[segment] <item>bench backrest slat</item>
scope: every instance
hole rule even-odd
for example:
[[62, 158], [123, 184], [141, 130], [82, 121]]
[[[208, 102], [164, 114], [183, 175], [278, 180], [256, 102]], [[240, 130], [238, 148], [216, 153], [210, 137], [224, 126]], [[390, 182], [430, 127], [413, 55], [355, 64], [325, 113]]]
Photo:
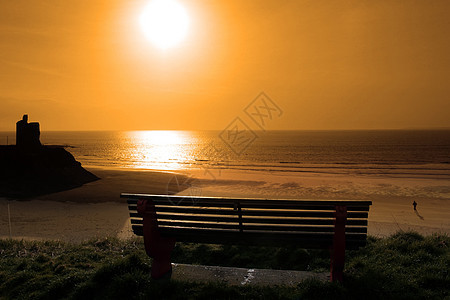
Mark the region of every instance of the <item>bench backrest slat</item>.
[[[304, 218], [300, 219], [296, 218], [295, 219], [289, 218], [243, 218], [242, 221], [244, 223], [283, 224], [292, 224], [315, 225], [334, 225], [334, 219], [318, 219]], [[188, 215], [177, 215], [177, 220], [184, 221], [194, 221], [213, 222], [217, 222], [232, 223], [238, 220], [234, 217], [200, 216]], [[367, 226], [368, 223], [367, 220], [359, 219], [355, 219], [351, 220], [347, 220], [346, 225], [349, 226]], [[137, 213], [130, 213], [131, 221], [134, 224], [142, 224], [142, 220], [141, 216]], [[160, 220], [166, 220], [163, 215], [159, 214]]]
[[129, 199], [128, 204], [136, 204], [139, 199], [151, 199], [155, 205], [163, 205], [169, 203], [175, 204], [178, 206], [199, 206], [206, 207], [210, 205], [224, 207], [228, 206], [231, 207], [237, 203], [240, 203], [242, 208], [254, 205], [259, 208], [263, 208], [271, 206], [282, 208], [287, 205], [290, 209], [294, 206], [326, 206], [333, 207], [337, 204], [349, 207], [364, 207], [368, 208], [372, 203], [368, 200], [301, 200], [279, 199], [281, 200], [244, 198], [242, 199], [236, 198], [205, 197], [164, 195], [129, 194], [123, 193], [120, 197]]
[[[334, 218], [334, 211], [329, 211], [325, 210], [321, 211], [313, 210], [298, 210], [300, 209], [292, 210], [268, 209], [262, 210], [241, 208], [241, 210], [232, 208], [216, 209], [197, 207], [190, 207], [168, 206], [157, 206], [157, 211], [164, 213], [192, 214], [207, 215], [248, 216], [265, 216], [288, 217], [304, 217], [327, 218]], [[347, 212], [347, 218], [368, 218], [368, 213], [366, 212]], [[129, 210], [136, 210], [137, 206], [129, 206]]]
[[[206, 203], [201, 204], [197, 203], [190, 203], [186, 202], [180, 203], [172, 203], [167, 201], [154, 201], [154, 204], [160, 206], [175, 205], [178, 207], [194, 207], [209, 208], [213, 207], [218, 208], [235, 208], [239, 204], [242, 209], [250, 209], [254, 208], [261, 209], [290, 209], [323, 210], [334, 210], [336, 205], [283, 205], [277, 206], [276, 204], [264, 205], [259, 205], [255, 203], [246, 205], [238, 202], [234, 204], [228, 203]], [[369, 212], [369, 206], [347, 206], [347, 210], [350, 211]], [[136, 204], [137, 200], [130, 200], [129, 203], [131, 208]]]
[[[246, 231], [257, 231], [261, 230], [266, 231], [288, 231], [293, 232], [297, 231], [306, 232], [334, 232], [334, 226], [323, 226], [319, 227], [315, 226], [302, 226], [296, 225], [292, 226], [276, 225], [245, 224], [241, 226], [240, 224], [224, 223], [216, 223], [192, 222], [162, 221], [158, 221], [158, 226], [165, 227], [173, 227], [196, 228], [208, 228], [231, 229], [235, 229], [237, 230], [241, 228]], [[366, 233], [368, 228], [362, 227], [352, 227], [346, 226], [346, 232], [359, 233]]]

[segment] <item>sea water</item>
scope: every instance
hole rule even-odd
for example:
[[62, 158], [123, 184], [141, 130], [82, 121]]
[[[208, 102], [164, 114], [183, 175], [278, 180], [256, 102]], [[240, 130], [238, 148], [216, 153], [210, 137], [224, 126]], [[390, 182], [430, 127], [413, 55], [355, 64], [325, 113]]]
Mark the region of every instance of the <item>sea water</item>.
[[[255, 132], [243, 139], [236, 139], [221, 131], [137, 131], [41, 132], [41, 140], [44, 145], [64, 145], [84, 167], [105, 167], [142, 169], [179, 170], [202, 168], [249, 170], [264, 172], [305, 172], [351, 174], [386, 174], [394, 176], [421, 176], [444, 179], [450, 177], [450, 130], [382, 130], [364, 131], [265, 131]], [[0, 132], [0, 144], [6, 144], [6, 136], [10, 144], [15, 144], [13, 132]]]

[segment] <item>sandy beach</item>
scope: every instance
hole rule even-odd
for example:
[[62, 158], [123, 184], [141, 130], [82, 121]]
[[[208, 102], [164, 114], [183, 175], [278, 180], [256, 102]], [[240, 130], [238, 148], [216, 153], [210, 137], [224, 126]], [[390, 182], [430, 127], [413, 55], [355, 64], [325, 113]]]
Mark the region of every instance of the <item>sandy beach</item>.
[[[255, 171], [211, 170], [201, 170], [186, 172], [168, 172], [144, 170], [87, 168], [102, 179], [72, 190], [41, 196], [23, 201], [0, 199], [0, 238], [7, 238], [11, 235], [15, 239], [47, 239], [80, 242], [95, 238], [111, 237], [128, 238], [132, 236], [129, 224], [127, 204], [119, 197], [122, 192], [134, 193], [163, 194], [173, 193], [178, 187], [181, 195], [245, 197], [280, 199], [371, 199], [373, 203], [369, 213], [369, 234], [375, 236], [385, 236], [400, 230], [414, 230], [424, 234], [441, 233], [450, 234], [450, 180], [421, 177], [407, 178], [392, 176], [368, 176], [309, 173], [305, 174], [279, 173], [264, 173]], [[417, 211], [413, 210], [412, 201], [418, 202]], [[8, 205], [9, 209], [10, 223], [8, 217]]]

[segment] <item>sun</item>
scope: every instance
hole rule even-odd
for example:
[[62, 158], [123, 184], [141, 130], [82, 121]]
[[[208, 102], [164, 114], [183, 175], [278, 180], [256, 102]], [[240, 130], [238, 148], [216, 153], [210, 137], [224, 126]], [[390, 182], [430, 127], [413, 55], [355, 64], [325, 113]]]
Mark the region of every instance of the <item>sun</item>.
[[175, 46], [185, 39], [188, 32], [190, 20], [185, 8], [179, 3], [174, 0], [153, 0], [144, 10], [140, 16], [139, 20], [141, 28], [145, 35], [153, 44], [159, 48], [164, 49], [170, 48]]

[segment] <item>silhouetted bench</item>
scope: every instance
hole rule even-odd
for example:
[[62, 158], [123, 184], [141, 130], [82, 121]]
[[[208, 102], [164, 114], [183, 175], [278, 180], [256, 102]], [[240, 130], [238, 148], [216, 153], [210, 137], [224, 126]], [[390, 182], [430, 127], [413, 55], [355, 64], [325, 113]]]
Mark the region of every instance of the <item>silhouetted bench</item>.
[[135, 234], [144, 237], [145, 248], [148, 255], [153, 258], [151, 273], [153, 278], [160, 278], [171, 273], [171, 253], [176, 241], [215, 244], [238, 244], [276, 246], [292, 245], [307, 249], [331, 249], [331, 281], [342, 281], [345, 253], [345, 249], [356, 249], [366, 244], [368, 211], [372, 201], [346, 200], [282, 200], [248, 199], [133, 194], [123, 194], [120, 198], [126, 198], [129, 206], [132, 228]]

